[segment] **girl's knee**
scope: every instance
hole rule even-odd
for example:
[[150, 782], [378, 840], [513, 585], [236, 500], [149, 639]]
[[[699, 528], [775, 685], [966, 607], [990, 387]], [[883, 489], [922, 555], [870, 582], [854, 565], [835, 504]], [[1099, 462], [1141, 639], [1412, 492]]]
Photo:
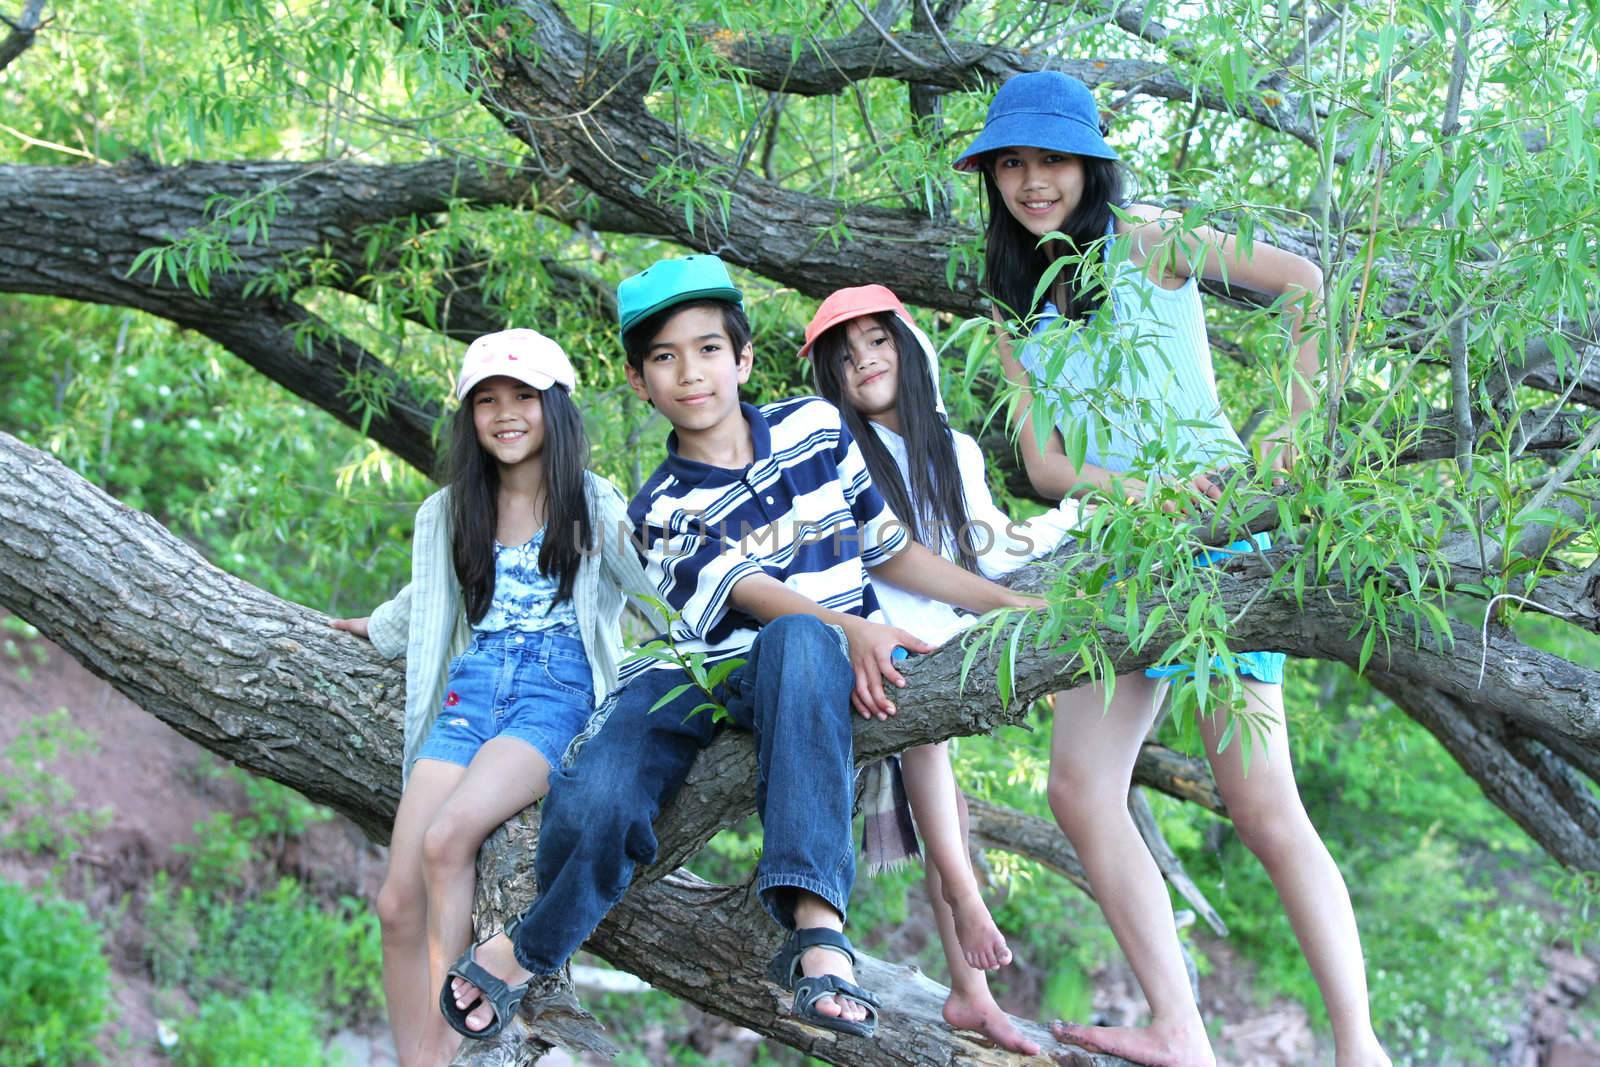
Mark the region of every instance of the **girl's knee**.
[[426, 902], [422, 887], [405, 884], [392, 877], [385, 880], [377, 895], [376, 909], [383, 932], [389, 936], [420, 933], [424, 927], [426, 916]]
[[1060, 768], [1053, 768], [1047, 786], [1047, 801], [1058, 824], [1071, 837], [1106, 823], [1111, 819], [1126, 817], [1128, 783], [1124, 781], [1109, 781], [1103, 775], [1063, 773]]
[[428, 827], [422, 837], [422, 855], [424, 866], [431, 874], [472, 865], [482, 841], [475, 838], [475, 833], [465, 820], [441, 810]]
[[1231, 804], [1229, 810], [1235, 832], [1243, 845], [1267, 865], [1296, 856], [1304, 851], [1309, 841], [1316, 837], [1316, 832], [1303, 808], [1297, 800], [1279, 805], [1248, 805], [1236, 809]]

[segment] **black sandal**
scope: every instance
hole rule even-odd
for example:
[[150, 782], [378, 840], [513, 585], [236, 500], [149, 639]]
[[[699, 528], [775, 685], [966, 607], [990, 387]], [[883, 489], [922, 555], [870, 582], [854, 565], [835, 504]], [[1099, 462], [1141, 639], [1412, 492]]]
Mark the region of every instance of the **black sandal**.
[[[469, 947], [447, 972], [439, 998], [441, 1012], [453, 1030], [464, 1036], [475, 1039], [489, 1039], [499, 1034], [515, 1014], [523, 998], [533, 984], [533, 980], [511, 987], [491, 973], [475, 962], [475, 953], [480, 943]], [[458, 1008], [452, 988], [452, 980], [457, 978], [467, 981], [478, 990], [480, 997], [465, 1008]], [[466, 1024], [466, 1017], [484, 1001], [494, 1009], [494, 1019], [481, 1030], [471, 1030]]]
[[[768, 967], [768, 977], [783, 988], [795, 992], [790, 1014], [808, 1024], [834, 1031], [869, 1038], [875, 1034], [880, 998], [851, 982], [835, 975], [803, 976], [801, 961], [803, 953], [812, 948], [823, 948], [843, 954], [855, 967], [856, 959], [851, 943], [843, 933], [826, 928], [806, 928], [793, 931]], [[816, 1011], [816, 1004], [822, 997], [831, 996], [848, 998], [867, 1009], [867, 1018], [859, 1021], [821, 1014]]]

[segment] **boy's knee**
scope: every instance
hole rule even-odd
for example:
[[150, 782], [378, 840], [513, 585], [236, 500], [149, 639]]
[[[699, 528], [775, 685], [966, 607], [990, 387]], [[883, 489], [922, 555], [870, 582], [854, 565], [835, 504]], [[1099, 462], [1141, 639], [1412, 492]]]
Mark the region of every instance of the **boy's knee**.
[[650, 820], [656, 806], [635, 783], [614, 780], [610, 782], [576, 779], [571, 787], [553, 789], [546, 801], [540, 828], [540, 848], [568, 855], [586, 851], [620, 851], [638, 862], [647, 862], [654, 857], [656, 844]]
[[763, 627], [763, 634], [767, 639], [766, 644], [779, 646], [786, 655], [810, 653], [822, 654], [837, 653], [842, 654], [838, 637], [831, 627], [814, 616], [802, 614], [780, 616]]

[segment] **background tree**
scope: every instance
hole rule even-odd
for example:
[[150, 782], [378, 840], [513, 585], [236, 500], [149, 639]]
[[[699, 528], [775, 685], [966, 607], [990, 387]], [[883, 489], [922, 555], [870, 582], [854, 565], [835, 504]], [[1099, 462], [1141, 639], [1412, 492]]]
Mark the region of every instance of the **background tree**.
[[[760, 355], [753, 397], [805, 388], [791, 352], [813, 300], [838, 286], [878, 280], [919, 306], [951, 353], [946, 392], [959, 425], [990, 428], [996, 478], [1021, 491], [996, 409], [1004, 398], [984, 327], [975, 183], [952, 180], [947, 160], [978, 125], [992, 84], [1017, 70], [1064, 69], [1094, 86], [1144, 197], [1178, 205], [1185, 217], [1287, 245], [1321, 263], [1329, 281], [1324, 412], [1289, 486], [1246, 488], [1201, 526], [1108, 507], [1050, 577], [1052, 616], [987, 646], [958, 700], [959, 649], [919, 666], [920, 718], [905, 734], [862, 735], [863, 751], [1021, 721], [1032, 696], [1110, 668], [1263, 643], [1315, 660], [1294, 678], [1304, 788], [1354, 876], [1380, 1011], [1419, 1059], [1442, 1031], [1469, 1045], [1495, 1039], [1461, 1009], [1414, 992], [1416, 927], [1390, 918], [1418, 878], [1463, 912], [1487, 883], [1457, 851], [1509, 850], [1534, 867], [1540, 896], [1592, 900], [1600, 837], [1600, 592], [1594, 513], [1600, 370], [1596, 365], [1596, 7], [1591, 3], [1215, 4], [1203, 13], [1153, 3], [929, 0], [771, 5], [217, 0], [190, 8], [27, 5], [1, 46], [0, 274], [4, 428], [43, 446], [108, 492], [185, 531], [215, 563], [274, 594], [334, 611], [361, 612], [402, 579], [407, 505], [422, 497], [457, 341], [508, 324], [538, 324], [575, 354], [600, 470], [633, 487], [659, 455], [660, 425], [624, 399], [608, 294], [618, 278], [675, 249], [711, 250], [745, 269]], [[19, 442], [4, 440], [5, 604], [185, 733], [383, 833], [394, 802], [393, 674], [317, 629], [316, 617], [205, 570], [173, 544]], [[757, 926], [732, 894], [672, 875], [724, 822], [742, 751], [721, 745], [676, 811], [671, 850], [595, 944], [603, 955], [686, 997], [831, 1059], [776, 1015], [746, 956], [685, 960], [656, 938], [688, 907], [738, 947]], [[1212, 327], [1225, 401], [1246, 436], [1280, 418], [1288, 362], [1274, 316], [1245, 293], [1223, 289]], [[1308, 990], [1260, 891], [1200, 813], [1158, 797], [1153, 815], [1204, 890], [1229, 879], [1230, 924], [1285, 989]], [[979, 793], [1026, 806], [1037, 799], [1038, 742], [1005, 729], [962, 759]], [[974, 1053], [949, 1037], [915, 1039], [919, 986], [885, 970], [903, 1014], [882, 1062], [943, 1062]], [[1196, 573], [1184, 566], [1197, 540], [1226, 540], [1243, 524], [1276, 528], [1285, 546], [1261, 563]], [[1417, 819], [1470, 798], [1470, 781], [1528, 837], [1464, 822], [1458, 844], [1419, 843]], [[1152, 748], [1142, 779], [1193, 800], [1191, 766]], [[184, 625], [186, 597], [240, 608], [240, 631]], [[1527, 941], [1520, 912], [1478, 935]], [[520, 851], [502, 840], [485, 860], [498, 873]], [[1181, 708], [1226, 698], [1201, 686], [1180, 695]], [[349, 720], [319, 726], [331, 701]], [[709, 994], [708, 973], [736, 974]]]

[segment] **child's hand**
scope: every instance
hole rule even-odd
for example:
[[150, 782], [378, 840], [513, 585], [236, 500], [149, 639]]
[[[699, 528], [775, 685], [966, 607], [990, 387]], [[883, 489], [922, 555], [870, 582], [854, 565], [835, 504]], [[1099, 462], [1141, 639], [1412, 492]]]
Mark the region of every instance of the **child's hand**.
[[1041, 596], [1023, 594], [1012, 592], [1008, 597], [1007, 607], [1022, 610], [1046, 610], [1050, 607], [1048, 601]]
[[359, 637], [370, 640], [369, 627], [370, 616], [350, 619], [335, 619], [330, 622], [330, 626], [335, 629], [351, 633]]
[[883, 692], [885, 680], [898, 687], [904, 687], [906, 682], [895, 666], [894, 650], [899, 648], [918, 653], [933, 652], [936, 648], [902, 629], [859, 619], [844, 625], [850, 649], [850, 658], [856, 681], [852, 694], [852, 704], [863, 717], [884, 720], [898, 712], [895, 705]]

